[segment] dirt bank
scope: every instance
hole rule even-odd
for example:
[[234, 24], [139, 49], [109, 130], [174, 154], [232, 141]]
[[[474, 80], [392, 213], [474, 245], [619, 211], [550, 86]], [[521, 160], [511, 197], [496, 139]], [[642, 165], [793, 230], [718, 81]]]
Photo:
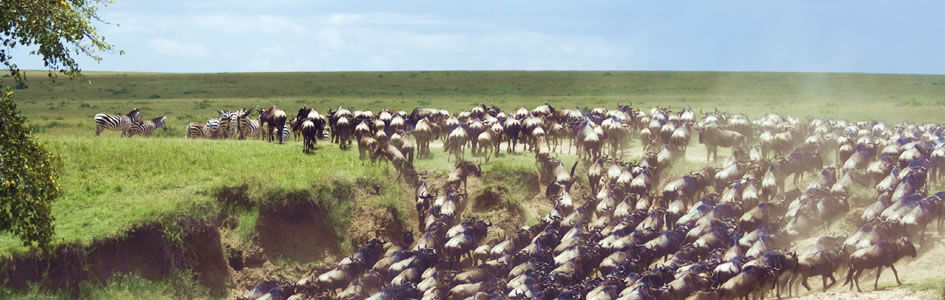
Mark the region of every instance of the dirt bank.
[[48, 290], [64, 290], [76, 296], [81, 282], [85, 281], [104, 282], [116, 274], [123, 273], [134, 273], [146, 279], [157, 280], [169, 275], [173, 270], [190, 270], [201, 283], [209, 287], [218, 295], [225, 294], [226, 284], [229, 280], [229, 272], [223, 255], [219, 231], [209, 222], [187, 218], [177, 221], [175, 232], [167, 232], [162, 224], [152, 223], [136, 226], [117, 236], [98, 240], [87, 246], [75, 244], [62, 244], [49, 253], [34, 251], [0, 261], [0, 281], [6, 288], [23, 289], [34, 283]]

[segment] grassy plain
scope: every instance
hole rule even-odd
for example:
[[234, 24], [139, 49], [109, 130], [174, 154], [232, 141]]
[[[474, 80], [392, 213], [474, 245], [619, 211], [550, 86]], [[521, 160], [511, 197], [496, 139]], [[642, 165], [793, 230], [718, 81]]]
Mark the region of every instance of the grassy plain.
[[142, 108], [145, 117], [168, 116], [173, 136], [183, 136], [181, 129], [189, 121], [203, 122], [214, 116], [218, 109], [277, 105], [292, 113], [300, 106], [313, 106], [322, 111], [342, 105], [362, 109], [388, 108], [408, 111], [416, 107], [434, 107], [455, 111], [464, 110], [478, 103], [493, 104], [503, 109], [530, 108], [546, 102], [561, 107], [613, 107], [618, 104], [632, 104], [639, 107], [666, 106], [675, 108], [688, 107], [695, 109], [736, 111], [754, 116], [775, 112], [803, 118], [808, 116], [892, 121], [935, 122], [945, 113], [945, 75], [835, 74], [812, 73], [654, 72], [481, 72], [441, 71], [437, 72], [368, 72], [278, 73], [163, 74], [149, 73], [87, 73], [87, 81], [49, 80], [40, 73], [31, 73], [28, 89], [16, 91], [20, 108], [31, 120], [37, 130], [53, 136], [90, 136], [92, 131], [91, 117], [98, 112], [125, 113], [134, 107]]
[[[358, 200], [407, 212], [413, 209], [389, 169], [360, 164], [356, 151], [341, 151], [324, 143], [314, 155], [302, 155], [300, 144], [274, 145], [259, 141], [183, 140], [183, 126], [189, 122], [204, 122], [221, 109], [276, 105], [293, 115], [299, 106], [314, 106], [322, 112], [338, 106], [375, 110], [386, 108], [409, 111], [416, 107], [435, 107], [457, 112], [482, 102], [508, 111], [522, 106], [531, 108], [546, 102], [558, 107], [614, 107], [621, 103], [646, 108], [655, 106], [738, 112], [755, 117], [771, 112], [801, 117], [823, 117], [889, 121], [940, 122], [945, 114], [945, 75], [916, 75], [787, 73], [660, 72], [485, 72], [443, 71], [437, 72], [236, 73], [184, 74], [89, 72], [85, 81], [50, 80], [38, 72], [29, 73], [29, 88], [15, 91], [20, 112], [26, 116], [38, 139], [62, 157], [61, 184], [65, 195], [52, 206], [56, 222], [55, 243], [88, 243], [100, 237], [119, 234], [136, 223], [174, 219], [181, 216], [210, 217], [222, 209], [216, 193], [225, 188], [247, 186], [253, 202], [285, 200], [287, 194], [303, 191], [328, 208], [334, 226], [345, 227], [351, 219], [351, 204], [337, 199], [333, 189], [348, 188], [369, 182], [382, 186], [381, 194]], [[94, 113], [125, 113], [134, 107], [142, 109], [145, 118], [168, 116], [170, 130], [157, 132], [153, 138], [120, 139], [116, 131], [94, 137]], [[500, 180], [536, 168], [529, 154], [506, 155], [483, 165], [486, 171], [497, 174], [482, 183], [510, 191], [512, 200], [527, 198], [519, 183]], [[239, 211], [237, 233], [243, 239], [252, 235], [259, 210]], [[434, 158], [417, 160], [417, 169], [444, 172], [450, 168], [443, 153], [434, 148]], [[8, 234], [0, 234], [0, 255], [10, 255], [27, 250]], [[136, 284], [133, 277], [112, 282], [112, 289], [121, 292], [120, 284]], [[702, 147], [698, 149], [690, 160], [699, 160]], [[565, 156], [568, 165], [573, 157]]]

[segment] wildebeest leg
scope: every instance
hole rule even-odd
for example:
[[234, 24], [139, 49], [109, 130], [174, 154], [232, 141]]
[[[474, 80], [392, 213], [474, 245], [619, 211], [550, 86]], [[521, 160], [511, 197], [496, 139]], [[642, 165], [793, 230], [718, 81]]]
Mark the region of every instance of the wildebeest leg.
[[945, 216], [943, 216], [939, 218], [938, 223], [938, 230], [940, 234], [941, 235], [945, 235], [945, 230], [943, 230], [943, 226], [945, 226]]
[[[809, 285], [807, 279], [809, 278], [805, 275], [802, 275], [802, 279], [801, 284], [806, 288], [808, 292], [812, 290], [811, 289]], [[798, 289], [798, 293], [799, 295], [799, 291]]]
[[894, 266], [894, 264], [890, 264], [889, 266], [892, 270], [894, 273], [897, 283], [897, 285], [901, 285], [901, 282], [898, 277], [898, 273]]
[[877, 268], [876, 277], [874, 283], [874, 290], [878, 290], [878, 280], [881, 274], [883, 268], [884, 267], [880, 266]]
[[860, 270], [856, 270], [854, 274], [853, 275], [851, 286], [851, 291], [853, 287], [855, 285], [858, 292], [862, 292], [858, 284], [858, 280], [863, 271], [861, 268]]
[[837, 283], [837, 279], [833, 277], [833, 273], [826, 275], [831, 281], [831, 283], [824, 288], [824, 292], [825, 291], [831, 287], [835, 284]]
[[852, 292], [854, 286], [853, 279], [856, 275], [857, 270], [855, 269], [851, 266], [849, 271], [847, 271], [847, 277], [846, 281], [843, 282], [843, 286], [844, 285], [850, 284], [850, 289]]

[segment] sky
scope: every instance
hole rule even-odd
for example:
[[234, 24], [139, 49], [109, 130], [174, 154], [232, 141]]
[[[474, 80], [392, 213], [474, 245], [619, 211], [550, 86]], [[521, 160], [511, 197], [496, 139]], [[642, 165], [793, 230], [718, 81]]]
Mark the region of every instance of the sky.
[[[381, 1], [250, 0], [236, 1], [208, 0], [178, 0], [144, 1], [120, 0], [100, 10], [100, 17], [109, 23], [96, 23], [101, 33], [125, 55], [105, 54], [101, 63], [81, 58], [82, 69], [94, 71], [195, 72], [373, 71], [422, 70], [646, 70], [835, 72], [945, 74], [945, 1], [672, 1], [500, 1]], [[42, 61], [19, 48], [14, 60], [23, 69], [42, 69]]]

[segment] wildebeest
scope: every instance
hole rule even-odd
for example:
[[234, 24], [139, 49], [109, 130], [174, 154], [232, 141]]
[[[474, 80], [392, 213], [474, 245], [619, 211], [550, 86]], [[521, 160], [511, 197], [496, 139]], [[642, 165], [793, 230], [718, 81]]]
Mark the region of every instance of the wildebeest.
[[429, 156], [430, 154], [429, 146], [431, 141], [435, 139], [432, 127], [430, 125], [428, 120], [425, 118], [418, 121], [415, 126], [413, 131], [410, 133], [416, 138], [417, 144], [417, 156], [422, 157]]
[[[456, 160], [461, 160], [464, 158], [465, 146], [469, 141], [469, 137], [466, 131], [463, 127], [456, 127], [449, 135], [445, 144], [444, 145], [444, 150], [452, 156]], [[449, 155], [446, 160], [449, 161]]]
[[457, 163], [455, 168], [449, 174], [447, 179], [446, 186], [451, 186], [459, 189], [461, 184], [464, 193], [468, 193], [468, 177], [470, 176], [481, 177], [481, 168], [480, 166], [467, 161], [461, 161]]
[[858, 250], [851, 254], [849, 261], [850, 267], [844, 285], [850, 284], [851, 291], [855, 284], [857, 291], [861, 292], [858, 281], [863, 270], [877, 268], [876, 277], [874, 284], [874, 288], [878, 289], [878, 280], [884, 267], [890, 268], [894, 273], [897, 283], [901, 285], [897, 271], [894, 265], [898, 260], [906, 256], [910, 256], [915, 257], [917, 254], [916, 249], [912, 243], [904, 238], [894, 242], [881, 241], [870, 247]]
[[717, 126], [708, 126], [698, 128], [699, 134], [699, 143], [706, 145], [707, 153], [707, 161], [711, 160], [713, 161], [717, 160], [718, 147], [732, 147], [740, 145], [745, 142], [745, 136], [739, 132], [721, 129]]
[[[790, 295], [794, 281], [799, 277], [800, 283], [810, 292], [811, 288], [807, 282], [807, 278], [815, 276], [821, 276], [822, 280], [822, 287], [824, 292], [837, 282], [833, 275], [839, 267], [845, 264], [847, 257], [840, 248], [827, 249], [819, 250], [814, 252], [799, 256], [797, 269], [795, 273], [790, 279], [788, 283], [788, 290]], [[829, 278], [831, 282], [828, 285], [827, 281]]]
[[[259, 121], [261, 126], [266, 126], [267, 139], [270, 143], [274, 140], [273, 133], [276, 129], [280, 130], [285, 127], [286, 119], [286, 113], [275, 106], [272, 106], [267, 109], [260, 110], [260, 119]], [[281, 133], [276, 137], [279, 143], [283, 144], [283, 139]]]

